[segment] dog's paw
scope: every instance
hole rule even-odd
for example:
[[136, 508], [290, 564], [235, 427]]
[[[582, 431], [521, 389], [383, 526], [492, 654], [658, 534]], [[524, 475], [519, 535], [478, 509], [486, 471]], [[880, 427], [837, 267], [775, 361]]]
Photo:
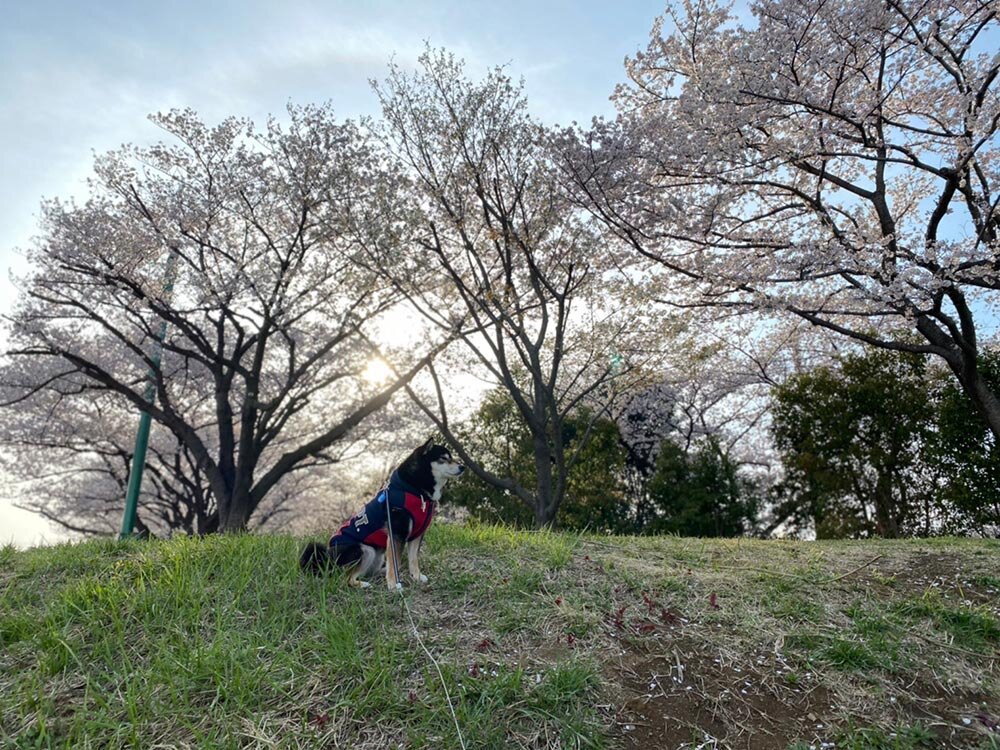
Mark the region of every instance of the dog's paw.
[[370, 582], [364, 581], [359, 581], [358, 584], [359, 588], [366, 589], [366, 588], [370, 588], [372, 584]]
[[428, 584], [429, 580], [427, 576], [423, 574], [420, 574], [418, 579], [420, 583], [425, 585]]
[[395, 584], [389, 583], [387, 588], [391, 591], [402, 591], [404, 588], [402, 582], [396, 582]]

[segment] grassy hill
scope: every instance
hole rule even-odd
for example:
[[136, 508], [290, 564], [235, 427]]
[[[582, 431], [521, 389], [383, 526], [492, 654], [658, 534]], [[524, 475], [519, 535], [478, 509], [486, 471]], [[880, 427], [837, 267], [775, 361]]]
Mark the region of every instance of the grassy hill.
[[[967, 540], [854, 543], [818, 543], [593, 537], [439, 525], [432, 529], [421, 561], [431, 585], [405, 594], [423, 641], [439, 663], [467, 748], [817, 748], [1000, 748], [1000, 544]], [[457, 748], [461, 747], [437, 670], [415, 639], [400, 597], [383, 589], [347, 590], [341, 578], [307, 579], [295, 569], [301, 539], [248, 536], [160, 542], [92, 542], [26, 551], [0, 550], [0, 746], [7, 748]]]

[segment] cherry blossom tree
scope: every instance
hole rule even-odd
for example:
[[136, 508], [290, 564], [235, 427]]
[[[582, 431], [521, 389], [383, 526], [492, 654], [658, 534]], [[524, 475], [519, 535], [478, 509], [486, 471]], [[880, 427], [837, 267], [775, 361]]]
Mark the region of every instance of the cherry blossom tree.
[[447, 331], [456, 319], [467, 321], [470, 332], [461, 336], [466, 360], [472, 359], [489, 383], [506, 390], [532, 439], [534, 464], [531, 478], [495, 475], [460, 446], [448, 418], [450, 395], [436, 378], [437, 405], [426, 408], [467, 465], [484, 481], [519, 498], [533, 512], [536, 526], [553, 525], [566, 490], [569, 472], [587, 441], [587, 433], [570, 449], [564, 439], [566, 419], [583, 405], [591, 406], [591, 428], [640, 363], [630, 341], [642, 325], [625, 300], [609, 293], [609, 281], [594, 262], [608, 238], [563, 197], [545, 147], [547, 131], [528, 115], [522, 88], [498, 68], [477, 83], [467, 79], [462, 63], [446, 53], [428, 50], [420, 59], [421, 69], [411, 75], [394, 66], [387, 80], [376, 85], [387, 124], [386, 139], [408, 169], [414, 192], [415, 252], [402, 255], [381, 253], [376, 259], [398, 289], [431, 324]]
[[[132, 437], [136, 423], [135, 411], [109, 394], [86, 391], [77, 395], [47, 390], [19, 403], [18, 408], [5, 410], [0, 426], [2, 475], [7, 478], [7, 491], [18, 507], [37, 513], [70, 531], [90, 535], [109, 535], [119, 530], [132, 457]], [[139, 533], [163, 536], [177, 529], [189, 534], [206, 533], [219, 523], [209, 487], [188, 452], [166, 430], [153, 431], [149, 448], [144, 491], [140, 497], [136, 528]]]
[[[67, 398], [113, 398], [116, 403], [149, 413], [158, 429], [167, 430], [188, 467], [175, 476], [197, 476], [214, 498], [219, 531], [243, 530], [256, 509], [294, 475], [330, 461], [334, 448], [405, 386], [448, 341], [445, 335], [396, 364], [403, 374], [380, 386], [361, 376], [374, 351], [366, 330], [398, 301], [377, 274], [359, 262], [371, 241], [391, 248], [400, 183], [386, 168], [386, 160], [359, 124], [337, 122], [328, 107], [290, 108], [285, 125], [272, 118], [263, 130], [236, 118], [209, 128], [190, 111], [176, 111], [152, 118], [173, 140], [146, 148], [127, 147], [98, 158], [88, 200], [82, 206], [52, 200], [43, 206], [42, 235], [28, 255], [35, 265], [10, 322], [10, 347], [0, 381], [8, 409], [25, 409], [33, 399], [50, 399], [54, 410]], [[156, 398], [148, 402], [143, 391], [151, 380]]]
[[[5, 410], [0, 425], [0, 477], [4, 477], [3, 490], [16, 506], [38, 514], [69, 531], [85, 535], [111, 535], [119, 532], [132, 465], [137, 414], [133, 406], [109, 393], [89, 389], [74, 394], [65, 389], [38, 391], [32, 398], [21, 401], [16, 409]], [[406, 399], [397, 398], [327, 449], [314, 466], [287, 475], [262, 500], [247, 523], [250, 529], [294, 528], [303, 531], [339, 515], [347, 501], [352, 504], [370, 488], [356, 486], [364, 471], [362, 456], [387, 452], [387, 442], [398, 443], [401, 435], [413, 435], [411, 443], [424, 438], [427, 431], [426, 419], [415, 425], [416, 412]], [[135, 525], [136, 532], [164, 538], [175, 534], [202, 535], [219, 530], [218, 505], [209, 483], [191, 453], [172, 433], [158, 426], [151, 433]]]
[[943, 360], [993, 431], [1000, 438], [1000, 402], [979, 371], [980, 335], [1000, 284], [997, 265], [1000, 191], [998, 5], [977, 0], [758, 0], [750, 5], [755, 23], [739, 26], [727, 7], [714, 2], [689, 0], [656, 21], [648, 48], [626, 62], [629, 81], [615, 92], [620, 115], [613, 122], [597, 121], [591, 130], [567, 129], [556, 142], [570, 194], [664, 274], [663, 299], [682, 307], [709, 306], [728, 313], [741, 310], [787, 311], [814, 325], [875, 347], [936, 355]]

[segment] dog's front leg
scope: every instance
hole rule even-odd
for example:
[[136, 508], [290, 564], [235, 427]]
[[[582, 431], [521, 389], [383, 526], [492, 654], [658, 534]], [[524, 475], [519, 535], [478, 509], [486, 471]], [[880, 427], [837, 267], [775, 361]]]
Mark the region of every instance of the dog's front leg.
[[402, 584], [399, 578], [399, 568], [401, 561], [401, 544], [400, 540], [392, 535], [387, 538], [386, 557], [386, 574], [387, 586], [390, 591], [398, 590], [403, 588]]
[[408, 566], [409, 572], [412, 580], [425, 584], [428, 582], [428, 578], [420, 572], [418, 558], [422, 543], [422, 535], [416, 539], [407, 542], [406, 547]]

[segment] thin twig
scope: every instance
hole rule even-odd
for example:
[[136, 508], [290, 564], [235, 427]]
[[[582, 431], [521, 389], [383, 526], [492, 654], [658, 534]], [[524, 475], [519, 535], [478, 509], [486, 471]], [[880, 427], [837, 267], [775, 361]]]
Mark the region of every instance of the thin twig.
[[825, 581], [821, 581], [821, 583], [830, 583], [838, 581], [851, 575], [870, 565], [883, 557], [883, 554], [879, 554], [867, 562], [848, 572], [834, 578]]

